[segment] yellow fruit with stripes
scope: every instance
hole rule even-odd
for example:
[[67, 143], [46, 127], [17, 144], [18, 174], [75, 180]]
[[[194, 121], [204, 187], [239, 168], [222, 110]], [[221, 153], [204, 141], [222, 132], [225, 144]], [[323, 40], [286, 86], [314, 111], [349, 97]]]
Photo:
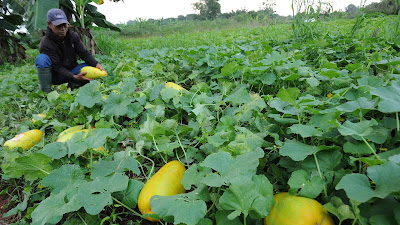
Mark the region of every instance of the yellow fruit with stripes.
[[85, 77], [93, 79], [96, 79], [107, 76], [107, 75], [106, 71], [98, 69], [98, 68], [93, 67], [89, 66], [86, 66], [81, 69], [81, 73], [86, 72], [86, 73]]
[[9, 140], [4, 143], [4, 147], [7, 148], [11, 149], [16, 148], [22, 148], [22, 150], [26, 150], [32, 147], [36, 144], [41, 141], [43, 134], [44, 133], [40, 130], [35, 129], [17, 135], [13, 138]]

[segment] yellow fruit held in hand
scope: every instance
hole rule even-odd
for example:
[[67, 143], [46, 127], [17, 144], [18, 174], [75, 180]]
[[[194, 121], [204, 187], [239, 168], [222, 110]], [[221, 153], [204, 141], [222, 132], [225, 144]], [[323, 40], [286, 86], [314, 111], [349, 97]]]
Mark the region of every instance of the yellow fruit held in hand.
[[21, 147], [23, 149], [21, 150], [26, 150], [32, 147], [37, 143], [41, 141], [43, 134], [44, 133], [40, 130], [35, 129], [17, 135], [13, 138], [9, 140], [4, 143], [4, 147], [8, 147], [10, 149]]
[[187, 90], [179, 85], [172, 82], [167, 82], [165, 85], [165, 86], [168, 90], [168, 88], [173, 88], [179, 91], [183, 90], [186, 91], [187, 91]]
[[270, 212], [268, 216], [264, 218], [264, 225], [334, 225], [333, 221], [328, 213], [322, 206], [320, 203], [313, 199], [291, 195], [286, 192], [274, 195], [275, 203]]
[[86, 66], [81, 69], [81, 73], [86, 72], [86, 73], [85, 77], [93, 79], [97, 79], [98, 78], [107, 76], [107, 75], [106, 71], [98, 69], [98, 68], [93, 67], [89, 66]]
[[[139, 209], [142, 214], [155, 214], [151, 211], [150, 202], [151, 197], [155, 195], [164, 196], [170, 196], [186, 192], [180, 181], [182, 180], [183, 174], [186, 170], [184, 165], [180, 161], [175, 160], [166, 164], [157, 172], [149, 179], [142, 189], [139, 195], [138, 200], [138, 205]], [[147, 217], [148, 220], [154, 222], [158, 220], [152, 218]]]

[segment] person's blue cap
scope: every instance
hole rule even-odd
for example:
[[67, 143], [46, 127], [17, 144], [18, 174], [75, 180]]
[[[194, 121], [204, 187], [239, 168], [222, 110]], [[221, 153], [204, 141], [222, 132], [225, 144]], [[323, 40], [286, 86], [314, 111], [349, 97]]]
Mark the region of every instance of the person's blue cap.
[[51, 9], [50, 9], [47, 14], [47, 21], [50, 21], [53, 25], [57, 26], [64, 23], [69, 24], [68, 20], [65, 13], [61, 9], [55, 8]]

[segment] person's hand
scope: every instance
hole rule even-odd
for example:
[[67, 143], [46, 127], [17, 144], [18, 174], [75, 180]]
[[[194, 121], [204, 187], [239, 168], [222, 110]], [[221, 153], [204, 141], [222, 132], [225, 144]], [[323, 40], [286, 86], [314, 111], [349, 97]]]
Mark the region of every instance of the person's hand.
[[98, 63], [97, 62], [96, 68], [97, 68], [105, 72], [107, 77], [108, 74], [107, 71]]
[[84, 72], [80, 73], [76, 75], [73, 76], [73, 79], [79, 81], [88, 81], [92, 80], [92, 79], [85, 77], [85, 76], [87, 72]]

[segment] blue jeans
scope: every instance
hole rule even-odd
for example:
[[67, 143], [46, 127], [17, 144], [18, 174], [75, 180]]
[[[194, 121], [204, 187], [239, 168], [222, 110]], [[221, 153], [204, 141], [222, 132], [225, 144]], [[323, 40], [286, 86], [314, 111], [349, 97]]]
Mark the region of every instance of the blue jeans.
[[[49, 56], [45, 54], [39, 54], [36, 58], [36, 68], [48, 68], [52, 66], [52, 64]], [[69, 82], [67, 83], [73, 82], [73, 80], [71, 80], [66, 77], [56, 74], [53, 70], [52, 75], [52, 84], [56, 85]], [[79, 64], [71, 70], [69, 71], [71, 72], [75, 75], [79, 74], [82, 67], [86, 66], [90, 66], [89, 65], [85, 63], [80, 63], [82, 64]]]

